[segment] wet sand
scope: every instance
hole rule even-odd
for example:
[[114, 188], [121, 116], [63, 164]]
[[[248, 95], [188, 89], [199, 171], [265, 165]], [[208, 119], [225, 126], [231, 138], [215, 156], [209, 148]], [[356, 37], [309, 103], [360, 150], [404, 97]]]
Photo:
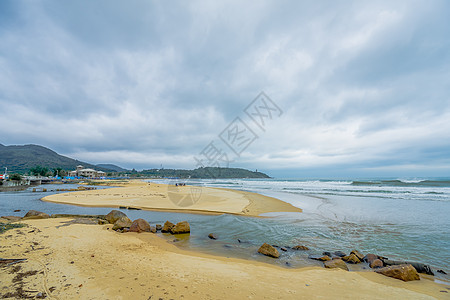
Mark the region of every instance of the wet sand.
[[254, 193], [227, 189], [189, 186], [177, 187], [172, 185], [168, 185], [156, 183], [151, 183], [135, 180], [125, 182], [104, 181], [98, 183], [104, 185], [121, 185], [120, 187], [98, 190], [83, 191], [60, 194], [56, 194], [44, 197], [43, 201], [84, 206], [105, 207], [129, 207], [148, 210], [192, 213], [221, 214], [225, 213], [238, 215], [255, 216], [270, 212], [301, 212], [301, 209], [275, 198], [265, 196]]
[[93, 225], [66, 223], [69, 219], [24, 220], [28, 227], [10, 230], [0, 235], [0, 258], [27, 258], [24, 262], [0, 267], [0, 295], [11, 295], [11, 299], [18, 298], [19, 293], [33, 297], [40, 293], [44, 293], [51, 299], [246, 299], [313, 299], [317, 298], [334, 299], [444, 299], [449, 295], [440, 291], [447, 288], [425, 279], [412, 282], [404, 282], [371, 272], [350, 272], [334, 269], [312, 268], [288, 269], [253, 261], [207, 255], [179, 249], [174, 245], [151, 233], [118, 233], [109, 229], [112, 225]]

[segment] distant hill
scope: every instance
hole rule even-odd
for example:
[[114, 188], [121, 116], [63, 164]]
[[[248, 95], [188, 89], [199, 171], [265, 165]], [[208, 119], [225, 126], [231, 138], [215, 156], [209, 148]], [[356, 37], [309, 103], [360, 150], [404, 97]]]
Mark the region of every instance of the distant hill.
[[116, 172], [129, 172], [129, 170], [125, 169], [113, 164], [96, 164], [97, 168], [102, 168], [112, 170]]
[[0, 164], [1, 172], [5, 166], [7, 167], [9, 173], [17, 172], [20, 173], [25, 173], [31, 168], [39, 165], [43, 167], [54, 168], [59, 167], [66, 170], [74, 170], [77, 165], [82, 165], [86, 168], [91, 168], [107, 172], [115, 171], [108, 168], [100, 167], [64, 156], [58, 154], [52, 150], [42, 146], [36, 145], [17, 145], [5, 146], [0, 143]]
[[268, 175], [261, 172], [253, 171], [248, 170], [240, 168], [226, 168], [208, 167], [203, 168], [198, 168], [193, 170], [173, 169], [156, 169], [144, 170], [137, 173], [145, 176], [162, 177], [194, 178], [212, 179], [223, 178], [221, 179], [244, 178], [270, 178]]

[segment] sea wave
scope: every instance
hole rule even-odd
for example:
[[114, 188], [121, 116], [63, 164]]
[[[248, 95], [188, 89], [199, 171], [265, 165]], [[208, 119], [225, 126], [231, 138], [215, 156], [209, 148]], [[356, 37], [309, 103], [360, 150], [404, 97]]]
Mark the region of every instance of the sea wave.
[[352, 181], [351, 185], [358, 186], [387, 186], [410, 187], [450, 187], [450, 180], [402, 180], [396, 179], [398, 180], [382, 180], [356, 181]]

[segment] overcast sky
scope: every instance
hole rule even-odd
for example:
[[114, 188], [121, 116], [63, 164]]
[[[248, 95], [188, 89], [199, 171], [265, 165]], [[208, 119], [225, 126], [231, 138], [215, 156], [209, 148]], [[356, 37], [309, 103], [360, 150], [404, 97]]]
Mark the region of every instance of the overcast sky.
[[[125, 168], [195, 168], [205, 153], [214, 154], [210, 142], [231, 160], [230, 166], [262, 170], [273, 176], [290, 177], [450, 176], [450, 1], [125, 1], [35, 1], [1, 0], [0, 8], [0, 144], [39, 144], [76, 159], [93, 163], [114, 163]], [[254, 136], [237, 155], [226, 143], [232, 123], [238, 116]], [[264, 126], [260, 127], [243, 111], [263, 91], [281, 111], [265, 110]]]

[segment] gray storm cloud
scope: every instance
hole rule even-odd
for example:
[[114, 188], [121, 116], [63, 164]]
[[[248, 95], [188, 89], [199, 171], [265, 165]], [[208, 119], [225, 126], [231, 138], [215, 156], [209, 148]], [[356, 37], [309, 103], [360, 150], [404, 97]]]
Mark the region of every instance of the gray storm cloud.
[[450, 4], [445, 1], [395, 1], [345, 2], [323, 1], [312, 3], [305, 1], [233, 1], [219, 2], [197, 1], [184, 2], [114, 1], [0, 1], [0, 122], [0, 144], [40, 144], [75, 158], [95, 163], [112, 162], [128, 168], [177, 167], [195, 168], [193, 158], [235, 118], [244, 115], [243, 110], [261, 91], [265, 91], [283, 110], [283, 115], [267, 124], [266, 130], [257, 132], [258, 138], [232, 165], [265, 170], [277, 174], [326, 176], [340, 170], [349, 174], [399, 174], [439, 176], [450, 172], [450, 28]]

